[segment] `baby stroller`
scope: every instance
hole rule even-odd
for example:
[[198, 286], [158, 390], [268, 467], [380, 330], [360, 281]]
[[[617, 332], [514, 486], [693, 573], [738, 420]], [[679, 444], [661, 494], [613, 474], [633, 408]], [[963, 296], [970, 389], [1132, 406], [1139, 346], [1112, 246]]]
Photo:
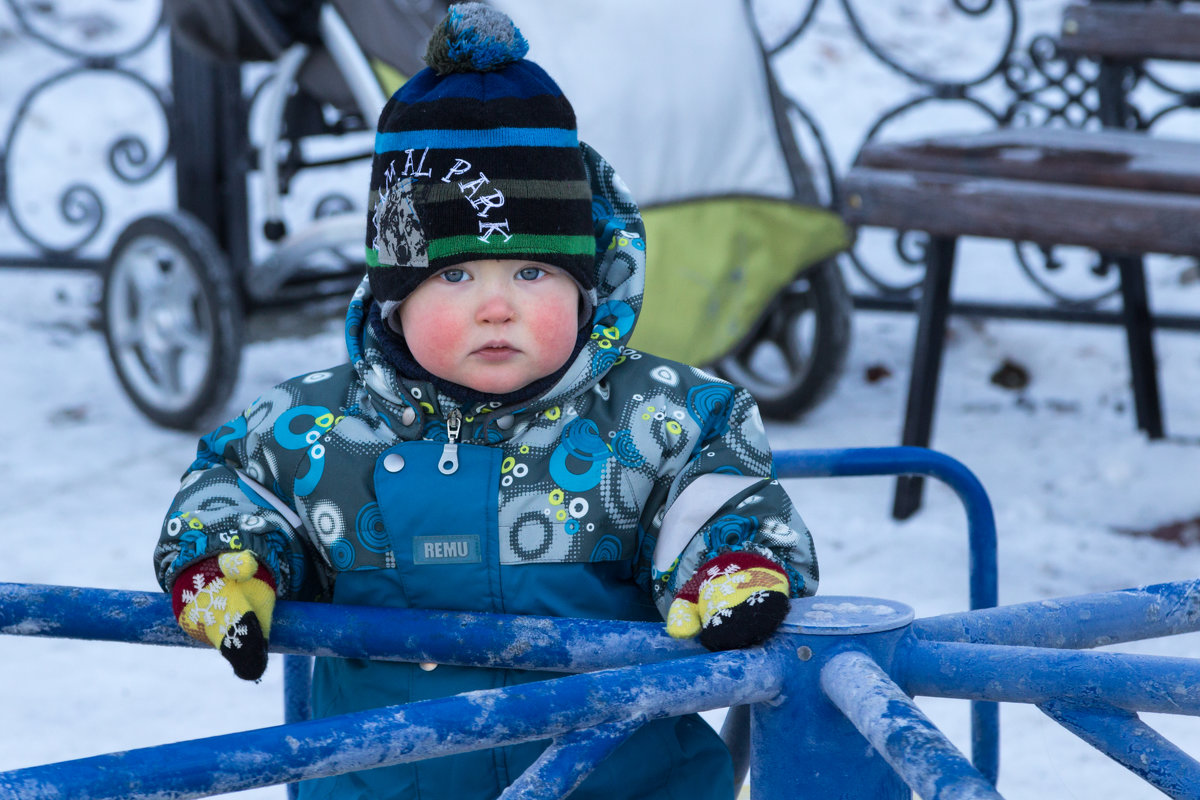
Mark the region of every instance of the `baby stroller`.
[[[656, 3], [615, 0], [589, 8], [547, 0], [494, 0], [535, 43], [529, 57], [546, 67], [576, 107], [581, 138], [605, 155], [639, 198], [650, 240], [646, 299], [632, 345], [710, 370], [751, 390], [768, 418], [794, 419], [833, 389], [850, 341], [850, 300], [833, 257], [849, 243], [840, 218], [821, 207], [747, 2], [713, 4], [697, 16], [680, 0]], [[257, 172], [258, 196], [252, 199], [262, 257], [232, 258], [196, 218], [178, 211], [136, 219], [120, 233], [104, 276], [102, 320], [110, 355], [121, 383], [136, 406], [157, 424], [186, 430], [207, 424], [222, 411], [237, 377], [243, 340], [242, 315], [292, 300], [297, 286], [320, 286], [344, 296], [365, 270], [361, 257], [366, 217], [359, 201], [296, 225], [285, 220], [284, 201], [299, 170], [359, 160], [364, 172], [350, 185], [366, 189], [372, 126], [387, 96], [420, 67], [425, 41], [449, 3], [430, 0], [164, 0], [165, 15], [180, 45], [224, 63], [267, 65], [270, 74], [250, 99], [244, 138]], [[358, 141], [358, 153], [311, 160], [305, 145], [334, 138]], [[677, 23], [688, 15], [687, 34]]]

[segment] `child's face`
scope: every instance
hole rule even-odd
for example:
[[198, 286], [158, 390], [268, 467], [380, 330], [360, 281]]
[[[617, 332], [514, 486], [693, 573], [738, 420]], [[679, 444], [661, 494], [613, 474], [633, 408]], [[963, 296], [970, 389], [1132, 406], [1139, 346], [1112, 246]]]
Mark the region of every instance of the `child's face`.
[[445, 269], [421, 283], [398, 309], [403, 335], [414, 358], [425, 369], [443, 379], [484, 393], [504, 395], [558, 370], [571, 355], [577, 337], [580, 295], [576, 284], [563, 270], [543, 263], [520, 260], [478, 260]]

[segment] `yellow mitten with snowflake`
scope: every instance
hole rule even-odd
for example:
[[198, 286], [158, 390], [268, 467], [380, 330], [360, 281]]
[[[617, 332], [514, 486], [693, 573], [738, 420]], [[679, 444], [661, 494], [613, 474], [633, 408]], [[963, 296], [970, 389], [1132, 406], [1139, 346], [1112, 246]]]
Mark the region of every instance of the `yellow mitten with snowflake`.
[[212, 645], [229, 661], [238, 677], [255, 681], [262, 677], [267, 663], [267, 647], [276, 594], [274, 580], [269, 571], [248, 551], [223, 553], [190, 566], [177, 578], [172, 588], [172, 606], [177, 620], [184, 631], [199, 642]]
[[699, 642], [709, 650], [726, 650], [747, 647], [761, 643], [777, 629], [789, 610], [789, 581], [780, 566], [764, 556], [744, 551], [731, 551], [704, 563], [676, 594], [668, 613], [667, 630], [672, 637], [682, 639], [699, 635]]

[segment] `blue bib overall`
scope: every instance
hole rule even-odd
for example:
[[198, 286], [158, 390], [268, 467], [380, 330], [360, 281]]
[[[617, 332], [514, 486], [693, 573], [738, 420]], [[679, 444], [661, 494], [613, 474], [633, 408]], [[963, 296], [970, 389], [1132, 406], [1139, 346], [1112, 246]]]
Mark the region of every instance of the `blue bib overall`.
[[[578, 563], [500, 564], [497, 513], [501, 458], [499, 449], [478, 445], [447, 446], [435, 441], [411, 441], [391, 446], [376, 462], [374, 482], [382, 520], [396, 563], [394, 568], [341, 572], [335, 586], [333, 602], [394, 607], [662, 622], [646, 591], [634, 583], [630, 561]], [[733, 794], [730, 755], [714, 731], [699, 717], [692, 715], [647, 723], [600, 765], [571, 796], [572, 800], [613, 800], [643, 798], [690, 800], [728, 800]], [[301, 800], [349, 799], [480, 800], [495, 798], [539, 756], [547, 740], [308, 781], [300, 785]], [[428, 672], [414, 664], [319, 657], [314, 672], [312, 707], [314, 716], [320, 717], [553, 678], [555, 673], [440, 665]]]

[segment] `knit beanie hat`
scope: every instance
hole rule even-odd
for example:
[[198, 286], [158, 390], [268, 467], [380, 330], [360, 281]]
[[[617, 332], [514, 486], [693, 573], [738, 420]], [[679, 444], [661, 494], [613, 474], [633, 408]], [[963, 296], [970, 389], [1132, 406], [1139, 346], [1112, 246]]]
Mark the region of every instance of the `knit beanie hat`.
[[427, 65], [391, 96], [380, 117], [375, 142], [366, 240], [369, 283], [385, 320], [423, 280], [457, 263], [485, 259], [529, 259], [563, 268], [586, 294], [594, 287], [593, 267], [595, 247], [590, 188], [579, 148], [574, 111], [554, 81], [537, 64], [524, 59], [529, 45], [507, 15], [480, 3], [455, 4], [434, 31], [425, 56]]

